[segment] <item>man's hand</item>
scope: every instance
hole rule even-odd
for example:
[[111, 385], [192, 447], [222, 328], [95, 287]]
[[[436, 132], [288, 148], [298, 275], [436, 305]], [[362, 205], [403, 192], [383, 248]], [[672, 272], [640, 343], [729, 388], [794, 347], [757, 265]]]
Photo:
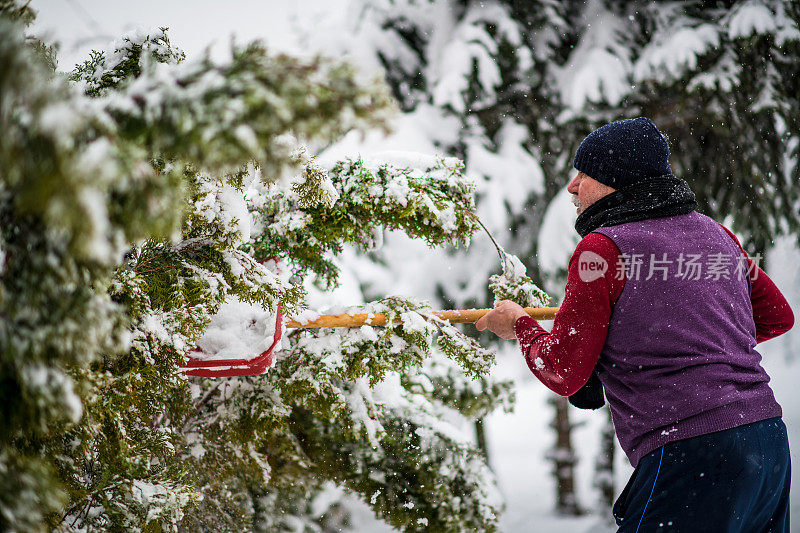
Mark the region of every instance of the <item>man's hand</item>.
[[488, 327], [490, 331], [503, 338], [509, 340], [516, 339], [515, 328], [517, 318], [528, 315], [521, 306], [509, 300], [502, 300], [495, 303], [494, 309], [478, 320], [475, 324], [478, 330], [482, 331]]

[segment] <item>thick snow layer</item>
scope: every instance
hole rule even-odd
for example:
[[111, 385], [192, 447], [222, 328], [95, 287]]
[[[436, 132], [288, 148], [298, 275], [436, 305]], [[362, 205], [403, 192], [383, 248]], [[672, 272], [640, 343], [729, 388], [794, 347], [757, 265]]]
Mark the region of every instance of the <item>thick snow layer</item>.
[[457, 132], [461, 125], [455, 117], [445, 117], [440, 109], [429, 105], [421, 104], [413, 112], [396, 116], [391, 123], [392, 132], [389, 136], [378, 132], [371, 132], [364, 135], [354, 130], [332, 146], [328, 147], [317, 159], [323, 166], [332, 166], [335, 162], [345, 158], [360, 155], [365, 159], [375, 159], [377, 154], [409, 152], [413, 153], [435, 155], [441, 153], [431, 139], [440, 139], [447, 144], [457, 141]]
[[770, 33], [775, 31], [777, 26], [774, 14], [769, 7], [759, 2], [746, 2], [737, 8], [731, 17], [728, 23], [728, 37], [732, 39], [740, 37], [747, 37], [754, 34]]
[[230, 185], [226, 184], [221, 187], [213, 181], [203, 181], [201, 185], [201, 194], [195, 205], [195, 211], [202, 216], [210, 223], [218, 222], [223, 227], [234, 229], [240, 236], [241, 242], [247, 242], [251, 235], [251, 217], [248, 211], [244, 192], [238, 190]]
[[[250, 359], [257, 357], [272, 345], [276, 331], [276, 315], [264, 310], [260, 305], [243, 302], [233, 297], [223, 304], [217, 314], [212, 317], [212, 321], [197, 344], [199, 351], [192, 354], [194, 358], [201, 360]], [[279, 343], [276, 348], [280, 347]]]
[[494, 88], [502, 82], [499, 67], [492, 58], [497, 51], [497, 44], [486, 30], [475, 24], [475, 18], [483, 18], [482, 6], [472, 6], [459, 24], [455, 27], [442, 51], [442, 57], [447, 59], [439, 64], [441, 71], [435, 74], [436, 82], [433, 89], [433, 102], [440, 106], [448, 105], [458, 112], [464, 112], [464, 102], [463, 93], [468, 89], [468, 80], [475, 68], [478, 82], [484, 93], [493, 94]]
[[[441, 158], [431, 154], [412, 151], [400, 150], [387, 150], [383, 151], [374, 152], [371, 156], [364, 159], [365, 166], [372, 168], [376, 168], [383, 164], [388, 164], [398, 168], [406, 168], [423, 169], [432, 168], [438, 165]], [[445, 166], [454, 166], [459, 164], [459, 159], [451, 157], [444, 158]]]
[[605, 100], [612, 105], [617, 105], [631, 87], [626, 83], [627, 73], [627, 65], [616, 55], [602, 48], [593, 48], [589, 50], [578, 50], [581, 54], [580, 64], [573, 65], [560, 77], [562, 90], [562, 100], [574, 110], [579, 110], [588, 102], [598, 103]]
[[481, 203], [480, 215], [486, 224], [493, 230], [501, 229], [505, 222], [507, 210], [516, 215], [521, 214], [530, 194], [544, 192], [544, 174], [539, 162], [524, 146], [529, 136], [527, 129], [510, 118], [503, 125], [497, 135], [497, 148], [487, 147], [483, 136], [470, 139], [467, 148], [467, 174], [476, 176]]
[[681, 76], [686, 69], [690, 70], [696, 67], [699, 56], [719, 45], [719, 34], [717, 28], [711, 24], [705, 24], [694, 27], [687, 26], [675, 32], [657, 34], [653, 41], [645, 47], [634, 67], [634, 76], [636, 80], [651, 79], [666, 79], [665, 73], [677, 78]]
[[554, 71], [561, 100], [573, 110], [579, 110], [588, 102], [598, 103], [604, 101], [616, 106], [631, 88], [627, 78], [632, 66], [626, 48], [619, 44], [619, 36], [623, 35], [628, 21], [611, 12], [604, 9], [601, 2], [592, 0], [586, 14], [587, 26], [578, 44], [571, 53], [568, 62], [561, 68]]

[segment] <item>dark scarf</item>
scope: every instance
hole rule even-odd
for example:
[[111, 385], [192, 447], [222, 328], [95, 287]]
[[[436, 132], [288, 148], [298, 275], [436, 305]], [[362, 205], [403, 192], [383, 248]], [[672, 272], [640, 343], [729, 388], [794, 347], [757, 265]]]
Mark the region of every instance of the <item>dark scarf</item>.
[[617, 190], [593, 203], [578, 216], [575, 225], [576, 231], [583, 237], [598, 228], [612, 226], [625, 223], [689, 213], [698, 207], [694, 194], [685, 181], [672, 175], [658, 177], [648, 178]]
[[[666, 175], [642, 180], [613, 192], [592, 204], [577, 217], [575, 228], [582, 238], [598, 228], [613, 226], [624, 223], [684, 214], [694, 211], [697, 207], [696, 197], [685, 181], [672, 175]], [[597, 409], [605, 404], [603, 390], [595, 368], [586, 384], [569, 398], [570, 403], [581, 409]]]

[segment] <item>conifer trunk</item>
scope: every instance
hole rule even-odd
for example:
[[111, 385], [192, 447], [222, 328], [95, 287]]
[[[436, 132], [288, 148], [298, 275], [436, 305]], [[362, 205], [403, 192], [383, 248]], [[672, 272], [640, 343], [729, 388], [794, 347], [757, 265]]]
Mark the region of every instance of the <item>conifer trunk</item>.
[[600, 501], [601, 511], [607, 513], [613, 505], [615, 496], [614, 475], [614, 456], [616, 448], [615, 437], [615, 432], [610, 411], [607, 407], [605, 408], [606, 416], [601, 432], [600, 439], [600, 449], [595, 464], [595, 478], [594, 485], [600, 490]]
[[491, 465], [489, 462], [490, 457], [484, 420], [483, 416], [475, 420], [476, 445], [485, 458], [487, 464], [491, 469]]
[[577, 459], [571, 441], [571, 431], [574, 425], [569, 420], [569, 404], [567, 398], [561, 397], [549, 398], [548, 402], [554, 407], [554, 419], [550, 426], [555, 430], [556, 441], [553, 448], [548, 451], [547, 458], [553, 465], [552, 473], [555, 480], [556, 492], [556, 513], [574, 516], [582, 514], [575, 490], [575, 479], [574, 472]]

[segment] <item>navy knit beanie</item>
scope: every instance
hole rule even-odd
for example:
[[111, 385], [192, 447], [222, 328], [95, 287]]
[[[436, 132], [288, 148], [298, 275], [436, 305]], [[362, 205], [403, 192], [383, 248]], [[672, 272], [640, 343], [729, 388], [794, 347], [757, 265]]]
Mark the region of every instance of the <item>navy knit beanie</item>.
[[619, 189], [645, 178], [662, 176], [673, 174], [668, 162], [669, 150], [666, 140], [650, 119], [643, 117], [616, 121], [601, 127], [587, 136], [579, 146], [574, 159], [573, 166], [595, 180], [614, 188]]

